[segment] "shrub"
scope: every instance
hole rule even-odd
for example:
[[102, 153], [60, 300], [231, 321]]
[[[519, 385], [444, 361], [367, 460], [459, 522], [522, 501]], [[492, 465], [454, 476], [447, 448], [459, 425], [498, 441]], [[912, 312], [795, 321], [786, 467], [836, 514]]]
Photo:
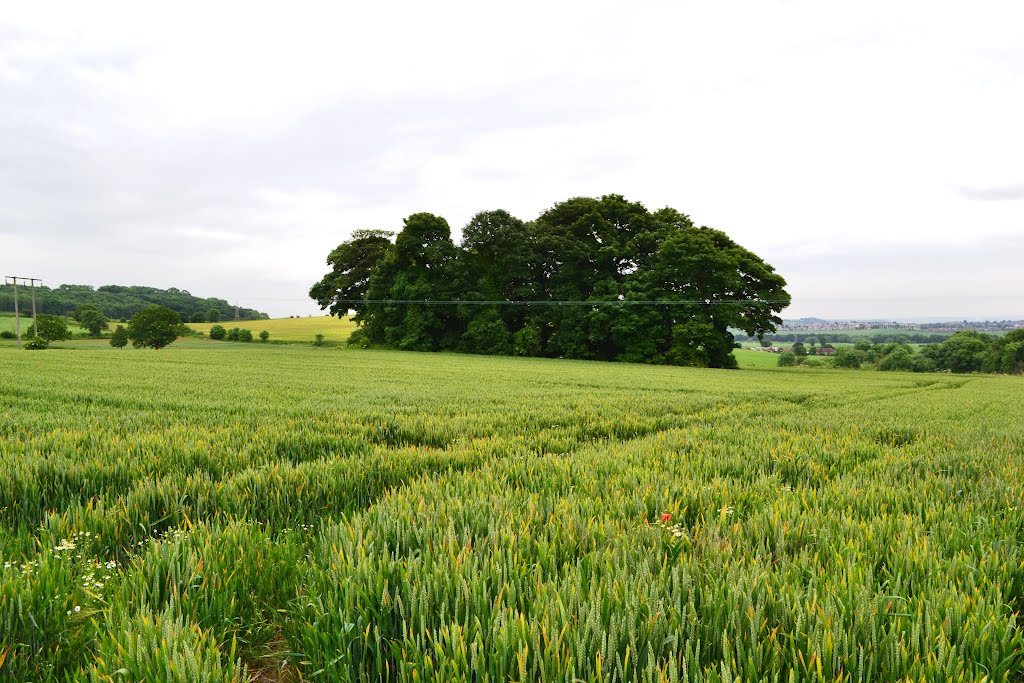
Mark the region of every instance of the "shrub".
[[11, 331], [5, 330], [0, 332], [0, 339], [14, 339], [16, 335]]
[[778, 362], [778, 367], [792, 367], [798, 365], [798, 359], [795, 353], [787, 351], [779, 355]]
[[539, 356], [542, 350], [540, 330], [534, 323], [529, 323], [513, 335], [513, 354], [520, 356]]
[[360, 348], [369, 348], [371, 344], [369, 337], [365, 329], [361, 328], [358, 328], [350, 334], [346, 344]]
[[117, 325], [112, 335], [109, 343], [113, 347], [118, 348], [122, 348], [126, 346], [129, 340], [127, 330], [123, 325]]
[[259, 333], [259, 338], [262, 343], [266, 343], [269, 340], [270, 334], [268, 331], [264, 330]]
[[323, 334], [316, 334], [315, 339], [313, 343], [314, 346], [323, 346], [325, 338]]
[[806, 367], [817, 368], [823, 367], [823, 363], [820, 359], [816, 358], [809, 358], [801, 364]]
[[832, 358], [832, 362], [833, 366], [838, 368], [857, 369], [861, 366], [863, 352], [859, 351], [842, 348], [836, 351]]
[[209, 333], [210, 338], [214, 340], [224, 340], [227, 333], [226, 329], [222, 326], [218, 324], [219, 325], [213, 325], [210, 330]]
[[243, 342], [252, 342], [253, 338], [253, 335], [251, 330], [244, 328], [240, 328], [242, 329], [238, 329], [238, 341]]
[[240, 333], [240, 329], [236, 327], [228, 331], [226, 335], [226, 341], [239, 341]]
[[30, 336], [24, 343], [24, 348], [28, 350], [43, 350], [48, 348], [48, 342], [40, 336]]

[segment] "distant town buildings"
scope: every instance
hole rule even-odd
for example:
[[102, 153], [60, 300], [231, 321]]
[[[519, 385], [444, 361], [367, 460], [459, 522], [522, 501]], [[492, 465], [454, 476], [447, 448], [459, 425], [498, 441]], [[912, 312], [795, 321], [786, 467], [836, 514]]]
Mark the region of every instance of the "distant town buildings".
[[984, 332], [1004, 332], [1024, 327], [1024, 320], [980, 321], [954, 321], [935, 323], [915, 323], [872, 321], [834, 321], [814, 319], [787, 321], [779, 328], [778, 332], [822, 332], [831, 331], [836, 332], [862, 330], [878, 330], [883, 329], [945, 333], [953, 333], [964, 330], [972, 330]]

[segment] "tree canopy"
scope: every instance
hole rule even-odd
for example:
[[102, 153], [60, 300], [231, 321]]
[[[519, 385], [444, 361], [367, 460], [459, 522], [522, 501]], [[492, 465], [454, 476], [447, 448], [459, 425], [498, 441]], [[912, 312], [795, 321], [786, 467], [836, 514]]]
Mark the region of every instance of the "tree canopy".
[[127, 331], [128, 336], [134, 348], [147, 348], [160, 349], [172, 343], [182, 331], [181, 319], [177, 312], [161, 306], [154, 305], [146, 308], [133, 316], [128, 322]]
[[38, 330], [38, 338], [43, 341], [44, 348], [48, 347], [52, 341], [60, 341], [70, 339], [71, 335], [64, 318], [46, 314], [39, 314], [36, 318], [36, 326]]
[[91, 336], [98, 337], [103, 329], [107, 329], [109, 321], [105, 315], [95, 306], [91, 304], [81, 304], [70, 316], [79, 323], [84, 328], [88, 330]]
[[525, 222], [502, 210], [480, 212], [464, 227], [460, 244], [454, 244], [447, 221], [425, 212], [409, 216], [396, 236], [381, 230], [359, 230], [327, 256], [331, 270], [309, 292], [319, 305], [340, 316], [354, 310], [359, 326], [353, 341], [410, 350], [441, 350], [735, 368], [732, 328], [754, 336], [773, 331], [782, 321], [776, 314], [790, 303], [784, 280], [771, 266], [720, 231], [694, 225], [689, 217], [669, 207], [653, 212], [616, 194], [597, 198], [574, 198], [556, 205], [531, 222]]

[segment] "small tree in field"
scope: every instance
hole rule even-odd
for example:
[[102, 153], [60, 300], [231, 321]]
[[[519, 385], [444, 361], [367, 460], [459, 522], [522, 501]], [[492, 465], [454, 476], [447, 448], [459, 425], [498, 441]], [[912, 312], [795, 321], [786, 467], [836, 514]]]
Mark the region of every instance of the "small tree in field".
[[110, 345], [115, 348], [123, 349], [127, 345], [129, 340], [127, 329], [121, 325], [117, 325], [110, 339]]
[[238, 330], [238, 341], [243, 342], [252, 342], [253, 338], [252, 331], [246, 328], [242, 328]]
[[213, 323], [220, 322], [220, 311], [216, 308], [210, 308], [207, 314], [207, 321]]
[[787, 351], [779, 355], [778, 362], [778, 367], [792, 367], [798, 365], [798, 356], [793, 352]]
[[78, 322], [83, 328], [87, 329], [91, 336], [98, 337], [103, 329], [107, 329], [109, 320], [96, 306], [89, 304], [83, 304], [76, 309], [72, 314], [72, 318]]
[[260, 340], [263, 344], [267, 342], [270, 336], [269, 332], [265, 330], [264, 330], [259, 333], [259, 336]]
[[212, 326], [209, 332], [209, 337], [214, 340], [224, 340], [227, 334], [227, 330], [222, 326], [218, 324]]
[[129, 338], [135, 348], [147, 348], [160, 349], [171, 343], [178, 337], [181, 326], [181, 320], [178, 313], [163, 306], [151, 305], [134, 315], [129, 322], [127, 330]]
[[324, 346], [324, 334], [316, 334], [315, 339], [313, 343], [314, 346]]
[[44, 341], [44, 348], [48, 348], [49, 344], [53, 341], [58, 341], [70, 339], [71, 335], [68, 329], [66, 321], [63, 317], [44, 314], [39, 314], [36, 318], [36, 325], [38, 329], [38, 337]]

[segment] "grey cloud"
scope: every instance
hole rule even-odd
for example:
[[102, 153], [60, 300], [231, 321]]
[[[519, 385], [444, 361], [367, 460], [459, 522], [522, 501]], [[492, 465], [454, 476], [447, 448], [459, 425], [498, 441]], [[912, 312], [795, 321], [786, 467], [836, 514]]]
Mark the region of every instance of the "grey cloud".
[[973, 187], [958, 187], [958, 192], [968, 199], [980, 201], [993, 201], [1024, 200], [1024, 183], [1018, 183], [1009, 185], [977, 188]]
[[98, 94], [74, 74], [76, 69], [131, 70], [131, 61], [120, 55], [103, 58], [91, 55], [73, 64], [33, 64], [28, 79], [0, 84], [0, 127], [9, 141], [0, 151], [0, 204], [21, 226], [56, 233], [88, 233], [94, 240], [148, 232], [158, 234], [175, 227], [271, 234], [281, 229], [260, 193], [323, 191], [367, 208], [394, 205], [412, 197], [423, 165], [440, 155], [453, 153], [490, 131], [586, 122], [620, 111], [627, 105], [610, 101], [596, 107], [587, 83], [540, 82], [509, 89], [491, 88], [469, 93], [378, 98], [340, 98], [276, 127], [253, 125], [241, 119], [198, 130], [170, 129], [153, 120], [155, 114]]
[[1020, 285], [1020, 263], [1024, 262], [1024, 236], [982, 236], [966, 244], [858, 244], [834, 245], [818, 254], [793, 250], [768, 248], [759, 253], [787, 279], [794, 304], [785, 314], [788, 318], [809, 315], [827, 318], [876, 318], [889, 316], [904, 319], [932, 315], [954, 319], [979, 317], [997, 319], [1024, 317], [1024, 289]]

